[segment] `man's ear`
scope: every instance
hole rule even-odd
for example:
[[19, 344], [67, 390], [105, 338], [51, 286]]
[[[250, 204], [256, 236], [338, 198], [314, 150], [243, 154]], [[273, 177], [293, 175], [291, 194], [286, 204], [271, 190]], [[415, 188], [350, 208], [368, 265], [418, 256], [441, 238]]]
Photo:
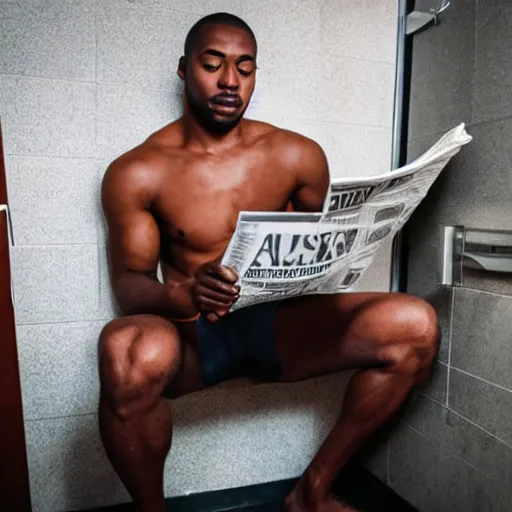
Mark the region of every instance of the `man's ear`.
[[183, 80], [185, 79], [186, 69], [187, 63], [186, 59], [184, 56], [180, 57], [179, 62], [177, 73], [180, 79]]

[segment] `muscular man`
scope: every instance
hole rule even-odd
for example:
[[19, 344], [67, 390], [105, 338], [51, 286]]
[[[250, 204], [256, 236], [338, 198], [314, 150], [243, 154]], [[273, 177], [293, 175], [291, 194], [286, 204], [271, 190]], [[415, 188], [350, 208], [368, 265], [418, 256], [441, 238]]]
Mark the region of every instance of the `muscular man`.
[[[305, 297], [228, 312], [240, 293], [235, 272], [218, 264], [235, 228], [238, 213], [242, 210], [267, 211], [320, 211], [329, 185], [328, 165], [323, 151], [315, 142], [292, 132], [242, 118], [255, 87], [257, 46], [253, 32], [240, 18], [227, 14], [217, 14], [202, 19], [190, 30], [177, 71], [185, 86], [184, 115], [111, 164], [103, 180], [102, 202], [109, 229], [108, 242], [112, 286], [123, 316], [110, 322], [102, 332], [99, 346], [101, 395], [99, 415], [101, 434], [109, 458], [139, 508], [145, 512], [164, 512], [163, 469], [172, 438], [172, 415], [165, 397], [177, 397], [238, 376], [248, 376], [259, 381], [294, 381], [346, 369], [359, 369], [350, 382], [337, 423], [285, 502], [288, 512], [323, 512], [349, 510], [328, 494], [333, 478], [364, 441], [399, 408], [413, 386], [429, 373], [439, 341], [436, 314], [426, 302], [406, 295], [385, 293], [359, 293]], [[156, 279], [158, 261], [162, 264], [164, 285]]]

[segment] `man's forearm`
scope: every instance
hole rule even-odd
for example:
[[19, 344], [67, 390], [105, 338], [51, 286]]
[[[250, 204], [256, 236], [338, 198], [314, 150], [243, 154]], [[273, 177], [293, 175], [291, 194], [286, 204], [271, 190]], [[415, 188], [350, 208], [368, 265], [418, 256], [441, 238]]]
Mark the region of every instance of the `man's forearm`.
[[167, 318], [184, 320], [194, 318], [198, 313], [192, 299], [191, 291], [194, 279], [188, 279], [177, 281], [173, 281], [163, 284], [153, 277], [137, 272], [127, 272], [123, 275], [114, 280], [113, 286], [117, 302], [124, 315], [145, 314], [153, 314], [163, 316]]

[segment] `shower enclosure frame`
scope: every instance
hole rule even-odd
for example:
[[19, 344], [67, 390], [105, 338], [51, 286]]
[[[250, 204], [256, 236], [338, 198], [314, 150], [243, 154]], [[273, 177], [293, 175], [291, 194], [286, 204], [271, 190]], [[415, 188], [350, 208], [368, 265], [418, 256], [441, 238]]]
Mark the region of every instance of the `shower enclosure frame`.
[[[415, 0], [399, 0], [398, 5], [395, 86], [393, 117], [393, 124], [391, 166], [392, 171], [407, 163], [407, 149], [409, 114], [413, 38], [406, 35], [407, 21], [407, 14], [414, 9]], [[391, 258], [390, 279], [390, 291], [395, 292], [406, 292], [407, 286], [407, 249], [403, 239], [402, 232], [398, 232], [393, 241]]]

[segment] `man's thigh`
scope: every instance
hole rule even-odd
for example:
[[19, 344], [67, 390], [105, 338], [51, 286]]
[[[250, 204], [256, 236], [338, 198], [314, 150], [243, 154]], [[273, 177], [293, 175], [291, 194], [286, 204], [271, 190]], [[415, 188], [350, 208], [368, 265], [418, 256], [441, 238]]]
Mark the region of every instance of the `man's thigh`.
[[164, 397], [171, 399], [205, 389], [206, 387], [203, 382], [201, 371], [201, 367], [197, 344], [197, 331], [194, 321], [189, 323], [175, 323], [179, 333], [181, 344], [181, 362], [180, 367], [177, 373], [164, 389]]
[[[353, 321], [361, 312], [388, 297], [393, 297], [391, 293], [375, 292], [371, 293], [352, 293], [333, 295], [313, 295], [291, 299], [283, 302], [277, 312], [276, 325], [276, 344], [282, 367], [282, 381], [293, 381], [346, 369], [361, 367], [373, 363], [376, 356], [371, 347], [352, 333], [350, 327]], [[375, 324], [380, 316], [375, 316]], [[378, 324], [373, 327], [378, 329]]]

